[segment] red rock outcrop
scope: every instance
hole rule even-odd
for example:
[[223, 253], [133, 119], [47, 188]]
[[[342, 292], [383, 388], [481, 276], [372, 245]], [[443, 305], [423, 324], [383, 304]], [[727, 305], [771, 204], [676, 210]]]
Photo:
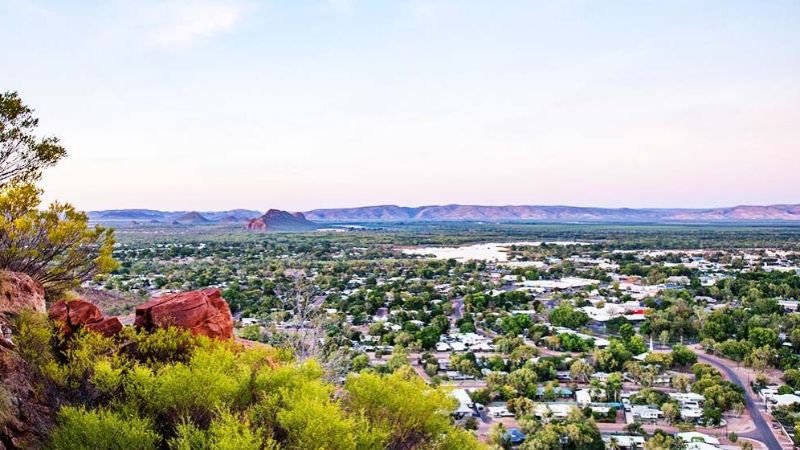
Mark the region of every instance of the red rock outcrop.
[[56, 411], [58, 410], [58, 399], [49, 397], [43, 394], [34, 374], [30, 372], [29, 365], [16, 352], [0, 347], [0, 378], [4, 395], [4, 401], [0, 403], [0, 433], [0, 449], [34, 449], [45, 448], [50, 433], [55, 424]]
[[246, 226], [247, 229], [254, 231], [309, 231], [317, 228], [317, 224], [307, 220], [303, 213], [298, 212], [292, 213], [280, 210], [270, 209], [264, 215], [250, 220]]
[[49, 317], [59, 324], [61, 333], [66, 336], [70, 336], [82, 328], [94, 331], [108, 337], [115, 335], [121, 331], [123, 326], [118, 317], [108, 317], [104, 316], [98, 307], [91, 303], [84, 300], [76, 300], [68, 301], [62, 300], [50, 306]]
[[30, 309], [42, 313], [46, 311], [45, 298], [45, 293], [43, 287], [26, 274], [17, 272], [4, 271], [0, 271], [0, 313], [18, 313], [24, 309]]
[[220, 339], [233, 339], [233, 319], [228, 304], [222, 297], [220, 290], [215, 288], [168, 295], [152, 299], [136, 308], [135, 317], [135, 327], [149, 330], [174, 326], [190, 330], [193, 334], [206, 336]]

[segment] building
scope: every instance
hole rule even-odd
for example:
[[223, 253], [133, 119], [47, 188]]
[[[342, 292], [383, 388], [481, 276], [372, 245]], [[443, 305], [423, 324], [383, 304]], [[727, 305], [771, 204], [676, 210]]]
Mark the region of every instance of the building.
[[589, 405], [592, 401], [591, 393], [589, 389], [580, 389], [575, 392], [575, 396], [577, 404], [581, 407], [585, 407]]
[[646, 439], [642, 436], [628, 435], [603, 435], [602, 438], [607, 448], [614, 448], [616, 447], [626, 449], [639, 449], [643, 448]]
[[466, 390], [462, 389], [455, 389], [449, 394], [453, 397], [458, 401], [458, 405], [456, 409], [452, 414], [457, 418], [462, 418], [469, 415], [472, 415], [474, 411], [474, 403], [469, 395]]
[[649, 405], [631, 405], [631, 413], [635, 421], [656, 421], [662, 416], [662, 412], [659, 408]]
[[544, 418], [549, 417], [553, 419], [564, 419], [568, 417], [571, 411], [578, 406], [574, 403], [535, 403], [534, 415], [539, 418]]

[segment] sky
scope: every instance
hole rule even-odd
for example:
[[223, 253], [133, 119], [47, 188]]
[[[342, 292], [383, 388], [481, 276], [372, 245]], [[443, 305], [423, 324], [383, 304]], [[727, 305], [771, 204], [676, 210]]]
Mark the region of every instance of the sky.
[[710, 207], [800, 202], [800, 1], [646, 1], [530, 1], [188, 0], [86, 1], [0, 0], [0, 90], [15, 90], [39, 115], [41, 133], [60, 137], [70, 154], [40, 180], [47, 200], [68, 201], [83, 209], [148, 208], [171, 210], [216, 210], [236, 208], [301, 210], [381, 204], [422, 205], [457, 203], [495, 205], [517, 204], [628, 207]]

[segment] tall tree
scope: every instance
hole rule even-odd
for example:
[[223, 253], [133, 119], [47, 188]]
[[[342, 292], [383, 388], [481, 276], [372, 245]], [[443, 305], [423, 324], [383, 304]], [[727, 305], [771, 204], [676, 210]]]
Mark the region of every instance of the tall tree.
[[55, 137], [40, 138], [35, 132], [38, 122], [31, 109], [23, 103], [16, 92], [0, 93], [0, 269], [26, 273], [45, 287], [51, 295], [92, 278], [97, 274], [113, 270], [117, 265], [112, 256], [114, 240], [112, 231], [101, 227], [90, 227], [87, 215], [68, 204], [54, 203], [45, 209], [40, 208], [40, 191], [31, 183], [40, 177], [43, 169], [56, 163], [66, 152]]
[[25, 183], [38, 180], [43, 169], [53, 165], [60, 159], [66, 155], [66, 150], [59, 143], [58, 137], [38, 137], [35, 132], [39, 121], [33, 114], [33, 110], [24, 104], [16, 92], [0, 93], [0, 188], [14, 182]]

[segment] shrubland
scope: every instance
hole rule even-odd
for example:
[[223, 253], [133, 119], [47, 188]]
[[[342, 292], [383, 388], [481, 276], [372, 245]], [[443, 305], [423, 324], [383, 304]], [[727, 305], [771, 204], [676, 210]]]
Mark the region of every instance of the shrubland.
[[48, 319], [34, 313], [20, 314], [15, 324], [18, 353], [25, 359], [37, 390], [59, 405], [56, 424], [48, 444], [50, 449], [279, 449], [465, 449], [481, 447], [470, 433], [453, 425], [449, 415], [455, 402], [445, 391], [428, 386], [409, 367], [402, 367], [390, 374], [380, 374], [367, 370], [348, 376], [341, 385], [327, 381], [324, 369], [313, 360], [298, 362], [291, 353], [264, 345], [248, 346], [195, 336], [173, 327], [150, 332], [128, 328], [112, 339], [84, 331], [64, 341]]

